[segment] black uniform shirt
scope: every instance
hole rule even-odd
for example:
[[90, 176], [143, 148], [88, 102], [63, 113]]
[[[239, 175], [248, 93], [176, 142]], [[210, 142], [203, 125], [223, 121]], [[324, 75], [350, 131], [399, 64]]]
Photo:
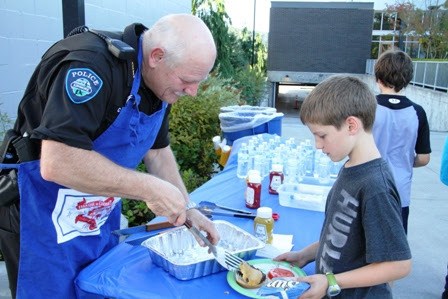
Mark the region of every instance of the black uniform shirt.
[[[119, 109], [124, 106], [131, 89], [132, 78], [128, 72], [130, 64], [113, 56], [108, 50], [104, 41], [90, 32], [86, 32], [69, 37], [57, 43], [46, 52], [30, 81], [20, 105], [16, 127], [21, 133], [32, 132], [32, 138], [55, 140], [71, 146], [91, 150], [93, 146], [93, 141], [106, 130], [119, 114]], [[93, 75], [101, 87], [93, 87], [93, 81], [88, 83], [89, 94], [84, 102], [78, 101], [71, 88], [70, 71], [75, 69], [89, 75]], [[161, 109], [162, 101], [155, 96], [149, 89], [145, 87], [142, 81], [139, 91], [141, 98], [140, 111], [149, 115]], [[168, 127], [168, 115], [171, 107], [169, 105], [153, 148], [163, 148], [169, 144]], [[136, 49], [139, 36], [143, 27], [138, 25], [131, 25], [125, 29], [125, 41]]]

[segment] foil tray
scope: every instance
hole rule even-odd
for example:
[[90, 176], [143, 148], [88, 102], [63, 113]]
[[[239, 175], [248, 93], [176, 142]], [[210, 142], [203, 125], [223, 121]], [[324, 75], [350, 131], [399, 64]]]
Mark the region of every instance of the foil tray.
[[[143, 241], [141, 245], [148, 248], [151, 259], [157, 266], [161, 267], [179, 280], [188, 280], [209, 275], [215, 273], [226, 270], [216, 261], [211, 253], [208, 253], [208, 247], [201, 247], [185, 225], [158, 235]], [[234, 225], [226, 221], [220, 220], [215, 220], [214, 223], [220, 234], [221, 238], [217, 246], [221, 246], [230, 252], [245, 260], [252, 259], [258, 249], [262, 248], [265, 244], [254, 236]]]

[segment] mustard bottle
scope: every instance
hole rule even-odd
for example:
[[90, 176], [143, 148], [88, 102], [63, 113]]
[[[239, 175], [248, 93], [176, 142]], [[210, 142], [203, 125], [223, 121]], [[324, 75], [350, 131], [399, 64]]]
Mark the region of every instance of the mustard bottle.
[[272, 217], [272, 209], [268, 207], [261, 207], [257, 209], [257, 215], [254, 221], [254, 228], [255, 236], [264, 242], [268, 244], [272, 244], [273, 239], [273, 235], [274, 221]]

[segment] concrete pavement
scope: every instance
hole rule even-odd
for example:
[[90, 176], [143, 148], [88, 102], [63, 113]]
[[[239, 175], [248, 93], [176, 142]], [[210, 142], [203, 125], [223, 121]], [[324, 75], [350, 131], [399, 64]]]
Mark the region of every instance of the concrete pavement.
[[[441, 297], [447, 272], [448, 252], [448, 240], [447, 236], [448, 230], [448, 187], [441, 183], [439, 179], [441, 152], [448, 132], [431, 132], [431, 145], [432, 149], [431, 160], [427, 166], [415, 169], [412, 187], [412, 194], [409, 223], [409, 233], [408, 237], [413, 257], [413, 268], [411, 274], [393, 284], [394, 298], [403, 299], [413, 298], [426, 299], [437, 299]], [[298, 140], [312, 137], [308, 129], [302, 125], [299, 119], [297, 110], [288, 110], [282, 122], [282, 136], [287, 137], [293, 137]], [[10, 299], [5, 267], [4, 262], [0, 262], [0, 299]]]

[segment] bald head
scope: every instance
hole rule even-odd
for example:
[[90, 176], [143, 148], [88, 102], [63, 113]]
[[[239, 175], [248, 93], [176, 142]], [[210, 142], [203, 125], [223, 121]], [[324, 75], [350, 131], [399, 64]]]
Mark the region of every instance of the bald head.
[[195, 16], [186, 14], [175, 14], [166, 16], [157, 21], [151, 29], [147, 30], [143, 36], [143, 52], [142, 75], [145, 85], [151, 89], [158, 98], [172, 104], [176, 102], [178, 98], [184, 95], [196, 96], [200, 82], [206, 79], [213, 67], [217, 53], [213, 37], [209, 29], [201, 19]]
[[173, 67], [184, 61], [197, 58], [210, 60], [213, 64], [216, 57], [216, 48], [213, 37], [209, 29], [201, 19], [195, 16], [187, 14], [172, 14], [163, 17], [156, 22], [145, 34], [144, 41], [144, 53], [148, 53], [156, 48], [160, 48], [165, 52], [164, 57], [167, 63]]

